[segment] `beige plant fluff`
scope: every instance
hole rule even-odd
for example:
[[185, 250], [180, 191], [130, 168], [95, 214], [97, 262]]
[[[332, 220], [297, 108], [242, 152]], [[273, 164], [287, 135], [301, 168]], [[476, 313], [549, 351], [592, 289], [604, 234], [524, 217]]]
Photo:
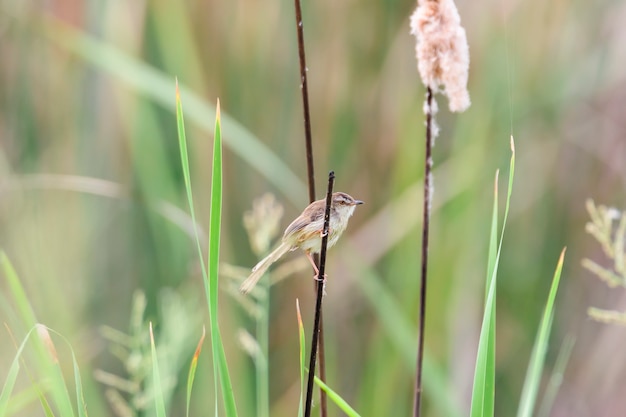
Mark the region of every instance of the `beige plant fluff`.
[[429, 87], [435, 92], [439, 90], [439, 86], [443, 86], [443, 93], [448, 97], [450, 110], [454, 112], [461, 112], [467, 109], [471, 103], [467, 89], [469, 61], [469, 50], [465, 30], [461, 26], [458, 11], [452, 0], [418, 0], [418, 6], [411, 18], [411, 33], [417, 37], [416, 56], [418, 63], [418, 70], [424, 84]]

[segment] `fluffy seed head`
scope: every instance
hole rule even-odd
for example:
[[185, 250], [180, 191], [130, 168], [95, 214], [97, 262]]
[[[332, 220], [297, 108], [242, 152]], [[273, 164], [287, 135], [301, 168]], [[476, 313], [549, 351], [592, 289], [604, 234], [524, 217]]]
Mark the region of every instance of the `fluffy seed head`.
[[461, 112], [467, 109], [471, 103], [467, 89], [469, 61], [469, 50], [465, 31], [460, 23], [460, 17], [453, 0], [418, 0], [418, 6], [411, 17], [411, 33], [416, 36], [416, 56], [418, 63], [418, 71], [424, 84], [429, 87], [435, 92], [439, 90], [439, 86], [443, 86], [443, 93], [448, 97], [450, 110], [454, 112]]

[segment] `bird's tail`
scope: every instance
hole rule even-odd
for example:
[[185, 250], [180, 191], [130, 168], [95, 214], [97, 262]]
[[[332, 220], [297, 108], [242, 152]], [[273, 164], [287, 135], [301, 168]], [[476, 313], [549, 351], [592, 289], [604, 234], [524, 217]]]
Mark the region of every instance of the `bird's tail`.
[[279, 246], [263, 259], [254, 266], [250, 275], [240, 286], [240, 293], [246, 294], [250, 292], [271, 265], [291, 249], [291, 245], [284, 242], [282, 242]]

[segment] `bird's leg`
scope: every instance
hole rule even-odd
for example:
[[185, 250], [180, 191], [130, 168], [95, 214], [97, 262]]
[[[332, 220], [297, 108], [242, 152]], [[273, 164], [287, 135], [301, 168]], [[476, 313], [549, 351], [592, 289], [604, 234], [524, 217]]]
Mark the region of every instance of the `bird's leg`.
[[309, 251], [306, 251], [305, 253], [315, 272], [315, 276], [317, 276], [319, 274], [319, 270], [314, 260]]

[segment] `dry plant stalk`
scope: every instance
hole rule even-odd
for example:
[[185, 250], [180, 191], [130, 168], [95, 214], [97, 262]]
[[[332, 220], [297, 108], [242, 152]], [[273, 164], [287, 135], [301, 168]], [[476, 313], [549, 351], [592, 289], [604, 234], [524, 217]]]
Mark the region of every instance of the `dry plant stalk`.
[[417, 417], [421, 414], [422, 370], [424, 344], [428, 258], [429, 230], [432, 195], [434, 189], [432, 171], [433, 164], [432, 151], [434, 140], [439, 131], [434, 117], [437, 111], [437, 104], [434, 98], [434, 93], [441, 92], [448, 97], [450, 111], [461, 112], [469, 108], [470, 100], [467, 88], [469, 60], [469, 51], [465, 30], [461, 27], [459, 15], [453, 0], [418, 0], [418, 6], [411, 18], [411, 33], [416, 36], [416, 54], [418, 71], [422, 80], [426, 87], [426, 98], [423, 111], [426, 116], [426, 125], [423, 222], [422, 229], [422, 241], [419, 301], [420, 299], [417, 359], [414, 393], [413, 416]]

